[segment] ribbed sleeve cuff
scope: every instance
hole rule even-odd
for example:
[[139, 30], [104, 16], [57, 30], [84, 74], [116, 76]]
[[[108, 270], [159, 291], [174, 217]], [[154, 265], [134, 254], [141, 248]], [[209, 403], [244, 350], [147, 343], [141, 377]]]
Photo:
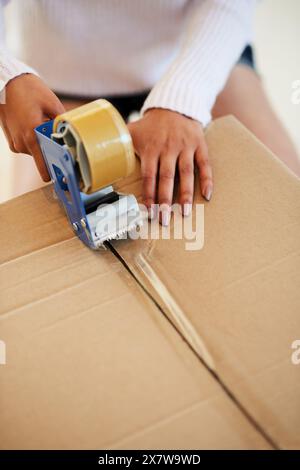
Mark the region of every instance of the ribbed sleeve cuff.
[[190, 3], [190, 9], [187, 16], [181, 49], [169, 68], [154, 87], [147, 98], [142, 108], [142, 114], [150, 108], [158, 107], [173, 110], [199, 121], [205, 128], [211, 119], [211, 111], [217, 96], [221, 92], [232, 69], [243, 49], [249, 42], [252, 35], [252, 28], [255, 0], [210, 0], [205, 2], [195, 1]]
[[0, 50], [0, 93], [4, 89], [7, 83], [12, 79], [20, 75], [25, 73], [29, 73], [34, 74], [38, 76], [38, 73], [32, 68], [15, 58], [5, 50]]
[[205, 98], [199, 95], [199, 90], [195, 91], [178, 83], [172, 83], [172, 86], [167, 82], [165, 83], [157, 84], [149, 94], [142, 107], [141, 112], [143, 115], [148, 109], [155, 108], [162, 108], [177, 112], [191, 118], [199, 121], [205, 128], [211, 120], [210, 106], [206, 102]]

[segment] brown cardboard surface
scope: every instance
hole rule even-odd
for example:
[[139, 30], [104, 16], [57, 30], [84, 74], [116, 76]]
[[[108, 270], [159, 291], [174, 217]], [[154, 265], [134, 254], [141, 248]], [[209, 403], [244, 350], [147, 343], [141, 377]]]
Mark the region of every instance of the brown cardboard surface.
[[66, 216], [64, 211], [56, 198], [52, 185], [48, 185], [37, 191], [31, 192], [2, 204], [0, 218], [1, 222], [0, 227], [0, 238], [2, 242], [0, 253], [0, 262], [2, 263], [13, 259], [19, 256], [29, 255], [34, 248], [35, 250], [44, 248], [51, 244], [62, 241], [74, 236], [73, 232], [69, 224], [66, 223]]
[[[300, 367], [291, 363], [292, 342], [300, 336], [300, 182], [288, 169], [231, 116], [215, 121], [207, 132], [210, 156], [213, 162], [215, 186], [213, 197], [210, 203], [205, 203], [205, 244], [201, 251], [185, 251], [184, 240], [128, 241], [113, 244], [115, 248], [136, 276], [190, 341], [193, 334], [197, 334], [205, 348], [197, 351], [206, 362], [208, 356], [215, 368], [217, 374], [238, 400], [278, 446], [285, 448], [300, 448]], [[120, 184], [120, 189], [140, 195], [142, 190], [138, 171], [132, 178]], [[179, 312], [184, 314], [189, 325], [175, 322]], [[196, 202], [205, 202], [196, 195]], [[165, 299], [169, 296], [172, 300], [172, 305]]]
[[0, 206], [1, 229], [0, 300], [0, 338], [5, 341], [7, 350], [7, 364], [0, 366], [0, 449], [21, 449], [150, 448], [270, 448], [268, 443], [228, 396], [161, 312], [142, 290], [120, 262], [111, 252], [92, 252], [74, 237], [58, 205], [51, 200], [51, 187], [27, 195]]

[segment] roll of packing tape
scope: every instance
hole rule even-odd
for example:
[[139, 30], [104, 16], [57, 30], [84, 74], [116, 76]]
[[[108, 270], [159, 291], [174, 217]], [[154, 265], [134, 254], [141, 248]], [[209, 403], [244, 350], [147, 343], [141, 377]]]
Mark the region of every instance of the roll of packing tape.
[[81, 190], [86, 193], [92, 193], [111, 184], [133, 172], [135, 165], [135, 157], [131, 137], [124, 121], [116, 109], [107, 101], [103, 99], [99, 99], [57, 116], [54, 121], [53, 130], [53, 137], [62, 139], [69, 149], [73, 156], [74, 160], [78, 162], [80, 172]]

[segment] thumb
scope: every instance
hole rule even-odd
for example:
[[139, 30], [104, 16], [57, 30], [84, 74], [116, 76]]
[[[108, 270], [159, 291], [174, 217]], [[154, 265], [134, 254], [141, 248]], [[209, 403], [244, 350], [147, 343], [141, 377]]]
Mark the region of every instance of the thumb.
[[44, 182], [46, 182], [50, 181], [50, 177], [48, 172], [47, 167], [38, 143], [36, 139], [30, 143], [29, 150], [30, 153], [33, 157], [38, 170]]
[[56, 95], [53, 94], [53, 98], [52, 100], [48, 100], [44, 107], [44, 110], [45, 116], [53, 120], [56, 116], [65, 112], [65, 109], [63, 105]]
[[132, 138], [133, 136], [134, 131], [135, 127], [134, 124], [136, 123], [132, 122], [129, 122], [128, 124], [127, 122], [127, 127], [129, 131], [129, 132], [131, 135]]

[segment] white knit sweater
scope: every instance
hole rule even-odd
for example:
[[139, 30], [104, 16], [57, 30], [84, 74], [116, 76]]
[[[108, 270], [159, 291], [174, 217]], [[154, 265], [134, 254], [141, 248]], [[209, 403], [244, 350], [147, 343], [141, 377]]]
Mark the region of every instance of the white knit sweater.
[[54, 91], [83, 96], [98, 96], [127, 94], [152, 89], [141, 111], [154, 107], [162, 107], [177, 111], [200, 121], [205, 125], [210, 121], [212, 107], [217, 96], [223, 87], [230, 72], [245, 46], [252, 40], [252, 25], [255, 0], [10, 0], [0, 0], [0, 91], [14, 77], [23, 73], [36, 71]]

